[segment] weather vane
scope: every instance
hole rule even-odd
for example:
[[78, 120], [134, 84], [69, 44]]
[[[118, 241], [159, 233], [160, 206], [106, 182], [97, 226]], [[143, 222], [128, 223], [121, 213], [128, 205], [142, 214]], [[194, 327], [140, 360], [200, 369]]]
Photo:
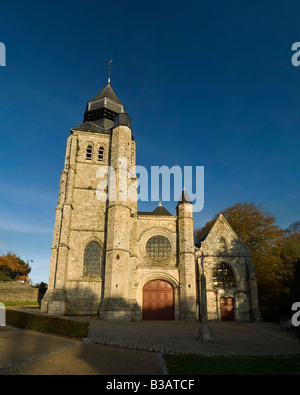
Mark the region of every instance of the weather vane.
[[109, 68], [108, 66], [109, 73], [108, 80], [108, 84], [110, 84], [110, 78], [111, 68], [112, 58], [109, 62]]

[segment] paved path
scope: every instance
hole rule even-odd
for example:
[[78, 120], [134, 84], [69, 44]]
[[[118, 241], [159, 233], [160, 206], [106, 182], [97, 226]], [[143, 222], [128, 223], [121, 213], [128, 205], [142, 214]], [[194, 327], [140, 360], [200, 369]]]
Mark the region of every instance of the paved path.
[[0, 328], [0, 375], [7, 374], [46, 374], [56, 375], [60, 374], [83, 375], [89, 374], [106, 375], [162, 375], [167, 373], [161, 353], [171, 353], [196, 354], [206, 356], [257, 357], [261, 356], [265, 357], [300, 356], [300, 346], [294, 332], [283, 331], [279, 324], [267, 323], [213, 322], [209, 324], [213, 332], [214, 341], [204, 342], [197, 339], [200, 323], [194, 322], [162, 321], [122, 322], [110, 322], [88, 317], [66, 317], [64, 318], [90, 322], [89, 336], [81, 342], [66, 338], [13, 328], [8, 326]]
[[245, 356], [249, 357], [262, 356], [281, 356], [300, 355], [300, 346], [294, 332], [283, 331], [279, 325], [274, 323], [253, 323], [231, 322], [212, 322], [209, 324], [213, 332], [214, 340], [209, 342], [202, 342], [197, 339], [200, 323], [192, 322], [164, 321], [120, 322], [115, 322], [101, 321], [97, 319], [89, 319], [90, 325], [89, 337], [85, 340], [95, 343], [117, 346], [131, 349], [153, 351], [163, 353], [180, 353], [197, 354], [207, 356], [227, 356], [238, 357]]
[[35, 332], [22, 330], [6, 326], [8, 327], [0, 327], [0, 375], [119, 375], [162, 375], [166, 373], [162, 361], [162, 357], [158, 354], [140, 351], [136, 351], [85, 343], [57, 336], [43, 334]]

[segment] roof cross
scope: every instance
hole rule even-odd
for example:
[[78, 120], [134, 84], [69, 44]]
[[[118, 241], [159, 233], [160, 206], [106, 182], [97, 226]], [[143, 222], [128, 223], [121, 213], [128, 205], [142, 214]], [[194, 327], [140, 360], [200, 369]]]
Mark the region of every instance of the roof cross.
[[109, 67], [107, 69], [109, 70], [108, 83], [109, 85], [110, 83], [110, 78], [111, 68], [112, 58], [109, 62]]

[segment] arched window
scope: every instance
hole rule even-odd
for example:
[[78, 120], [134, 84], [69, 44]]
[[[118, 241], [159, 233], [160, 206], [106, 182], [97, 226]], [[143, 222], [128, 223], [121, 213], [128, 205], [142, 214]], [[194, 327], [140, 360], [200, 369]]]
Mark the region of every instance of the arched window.
[[101, 262], [101, 258], [102, 250], [100, 245], [96, 242], [92, 241], [92, 242], [88, 243], [84, 251], [83, 273], [83, 276], [86, 277], [90, 276], [95, 277], [100, 277], [101, 275], [101, 268], [100, 270]]
[[89, 145], [86, 150], [86, 160], [91, 160], [92, 158], [92, 147], [93, 146]]
[[220, 238], [218, 242], [219, 252], [224, 253], [226, 252], [226, 243], [224, 238]]
[[213, 271], [213, 283], [214, 287], [226, 288], [235, 287], [235, 280], [233, 272], [229, 265], [224, 262], [222, 262], [215, 267]]
[[172, 247], [170, 242], [167, 237], [160, 235], [159, 235], [151, 237], [147, 242], [146, 245], [146, 252], [149, 257], [156, 260], [162, 260], [168, 258], [171, 254]]
[[103, 161], [104, 159], [104, 147], [101, 146], [98, 151], [98, 161]]

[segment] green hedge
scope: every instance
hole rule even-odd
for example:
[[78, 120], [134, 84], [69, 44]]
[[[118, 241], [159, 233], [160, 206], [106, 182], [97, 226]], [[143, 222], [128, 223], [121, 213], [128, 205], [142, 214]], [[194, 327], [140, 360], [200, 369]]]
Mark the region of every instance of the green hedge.
[[74, 338], [82, 338], [87, 337], [89, 328], [89, 322], [82, 322], [61, 318], [37, 314], [24, 312], [15, 310], [6, 309], [6, 324], [14, 326], [24, 329], [28, 329], [40, 331], [47, 333], [57, 334]]

